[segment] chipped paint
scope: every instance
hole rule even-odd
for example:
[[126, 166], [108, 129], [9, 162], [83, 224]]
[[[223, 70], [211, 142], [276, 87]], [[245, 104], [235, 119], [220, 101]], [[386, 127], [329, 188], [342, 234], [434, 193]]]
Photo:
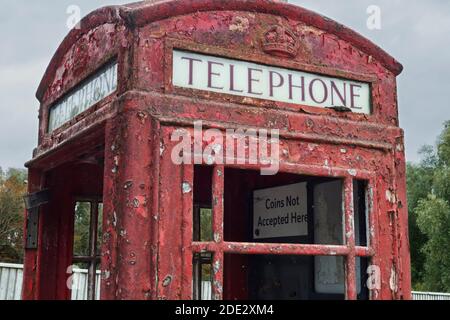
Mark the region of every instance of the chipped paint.
[[219, 233], [214, 233], [214, 240], [217, 244], [218, 243], [221, 241], [221, 237]]
[[217, 274], [220, 270], [221, 266], [220, 261], [216, 260], [213, 265], [213, 272]]
[[386, 192], [386, 200], [391, 203], [394, 204], [396, 201], [396, 197], [394, 193], [389, 189], [387, 189]]
[[167, 276], [166, 276], [162, 283], [163, 287], [166, 287], [170, 285], [173, 279], [173, 276], [169, 275]]
[[[72, 31], [57, 51], [39, 87], [37, 95], [40, 101], [39, 143], [30, 162], [29, 192], [37, 191], [54, 172], [62, 172], [62, 177], [68, 177], [70, 170], [54, 171], [86, 157], [99, 160], [103, 182], [94, 192], [103, 196], [105, 220], [101, 263], [104, 270], [101, 291], [102, 299], [191, 299], [192, 263], [190, 225], [194, 188], [191, 166], [175, 167], [169, 158], [173, 143], [168, 137], [175, 131], [191, 130], [193, 121], [201, 119], [209, 126], [223, 130], [244, 126], [280, 130], [281, 169], [299, 174], [369, 180], [370, 236], [375, 240], [369, 248], [357, 248], [379, 265], [383, 276], [381, 289], [371, 293], [374, 299], [400, 298], [390, 291], [401, 292], [403, 298], [410, 298], [409, 257], [407, 231], [405, 168], [403, 133], [399, 127], [395, 77], [401, 72], [402, 66], [378, 47], [342, 25], [299, 7], [272, 1], [169, 0], [156, 3], [145, 1], [137, 4], [105, 8], [95, 11], [82, 24], [82, 29]], [[291, 105], [249, 97], [244, 98], [177, 88], [171, 84], [171, 51], [173, 47], [207, 54], [338, 77], [371, 83], [374, 114], [361, 115], [299, 105]], [[49, 107], [111, 58], [116, 56], [119, 64], [119, 84], [117, 92], [53, 132], [47, 133]], [[224, 253], [261, 254], [349, 255], [349, 265], [354, 264], [354, 256], [349, 254], [346, 246], [313, 245], [301, 247], [290, 244], [231, 244], [224, 241], [222, 217], [215, 217], [212, 246], [215, 251], [213, 294], [216, 299], [233, 297], [233, 292], [224, 292]], [[35, 267], [49, 269], [55, 274], [64, 274], [55, 264], [43, 262], [36, 257], [71, 256], [48, 245], [35, 252], [25, 252], [24, 299], [54, 298], [65, 299], [70, 296], [61, 277], [61, 283], [46, 285]], [[280, 30], [292, 29], [298, 41], [298, 55], [283, 42], [275, 43], [275, 51], [264, 51], [262, 36], [276, 23]], [[222, 215], [224, 208], [223, 185], [224, 167], [220, 165], [215, 178], [214, 209]], [[343, 204], [347, 228], [343, 233], [355, 251], [353, 225], [350, 213], [353, 209], [353, 197], [346, 196]], [[58, 229], [60, 238], [68, 237], [69, 222], [55, 225], [48, 219], [42, 232]], [[73, 178], [87, 190], [91, 187], [88, 178]], [[58, 217], [59, 210], [52, 208], [42, 216]], [[348, 286], [348, 298], [356, 298], [355, 286]], [[61, 193], [64, 203], [69, 203], [70, 195]], [[212, 247], [201, 247], [197, 252], [210, 252]], [[225, 152], [221, 146], [214, 146], [213, 152]], [[354, 280], [355, 274], [350, 272], [349, 279]], [[54, 188], [63, 190], [65, 183]]]
[[192, 190], [191, 185], [189, 183], [185, 182], [183, 182], [182, 186], [182, 190], [184, 194], [190, 193]]
[[392, 266], [390, 274], [389, 282], [390, 288], [394, 295], [397, 291], [398, 290], [397, 279], [397, 274], [394, 266]]
[[244, 32], [248, 30], [249, 26], [249, 19], [245, 17], [237, 16], [236, 15], [233, 19], [232, 23], [230, 24], [229, 29], [231, 31], [240, 32]]
[[160, 142], [160, 156], [162, 156], [165, 150], [165, 146], [164, 146], [163, 142]]

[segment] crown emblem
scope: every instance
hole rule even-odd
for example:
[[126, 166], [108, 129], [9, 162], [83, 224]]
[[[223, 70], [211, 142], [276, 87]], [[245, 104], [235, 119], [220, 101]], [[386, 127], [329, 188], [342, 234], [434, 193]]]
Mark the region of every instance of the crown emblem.
[[296, 36], [293, 31], [283, 26], [278, 25], [274, 25], [265, 33], [262, 41], [262, 45], [263, 51], [269, 54], [282, 57], [296, 57], [299, 47], [299, 43]]

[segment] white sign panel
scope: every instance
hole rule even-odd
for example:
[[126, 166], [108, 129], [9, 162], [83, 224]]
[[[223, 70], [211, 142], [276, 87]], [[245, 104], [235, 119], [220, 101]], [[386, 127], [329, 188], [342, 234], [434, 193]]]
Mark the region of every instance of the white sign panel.
[[116, 62], [101, 69], [93, 75], [73, 92], [65, 96], [55, 105], [50, 109], [48, 131], [51, 132], [83, 112], [115, 91], [118, 83], [117, 78], [118, 64]]
[[346, 107], [353, 112], [367, 114], [371, 113], [370, 85], [367, 83], [326, 76], [283, 68], [275, 67], [238, 60], [218, 57], [178, 50], [173, 51], [173, 85], [177, 87], [195, 89], [246, 97], [250, 97], [317, 107]]
[[306, 183], [298, 183], [279, 187], [254, 191], [253, 198], [253, 235], [254, 239], [272, 238], [298, 236], [304, 236], [308, 235], [307, 199], [307, 194]]

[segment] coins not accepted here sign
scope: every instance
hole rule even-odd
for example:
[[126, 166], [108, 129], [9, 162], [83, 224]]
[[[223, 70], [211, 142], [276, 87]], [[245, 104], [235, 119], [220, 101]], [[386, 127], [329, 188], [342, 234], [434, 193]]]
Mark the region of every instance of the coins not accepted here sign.
[[306, 182], [259, 190], [255, 190], [253, 194], [253, 235], [254, 239], [259, 239], [298, 236], [304, 236], [308, 235], [307, 199], [307, 193]]

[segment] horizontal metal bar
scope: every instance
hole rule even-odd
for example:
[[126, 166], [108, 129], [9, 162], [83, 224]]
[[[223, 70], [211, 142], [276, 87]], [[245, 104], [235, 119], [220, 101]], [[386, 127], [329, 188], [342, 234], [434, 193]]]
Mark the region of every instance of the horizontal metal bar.
[[371, 257], [375, 255], [375, 251], [373, 248], [369, 247], [367, 247], [355, 246], [355, 256], [358, 257]]
[[[222, 244], [218, 244], [214, 242], [193, 242], [191, 249], [195, 252], [213, 252], [222, 251], [226, 253], [239, 254], [251, 254], [290, 255], [305, 255], [328, 256], [347, 256], [352, 251], [348, 246], [333, 245], [303, 244], [290, 244], [268, 243], [229, 242], [225, 242]], [[355, 255], [362, 257], [369, 257], [373, 255], [373, 251], [371, 248], [363, 247], [355, 247]]]

